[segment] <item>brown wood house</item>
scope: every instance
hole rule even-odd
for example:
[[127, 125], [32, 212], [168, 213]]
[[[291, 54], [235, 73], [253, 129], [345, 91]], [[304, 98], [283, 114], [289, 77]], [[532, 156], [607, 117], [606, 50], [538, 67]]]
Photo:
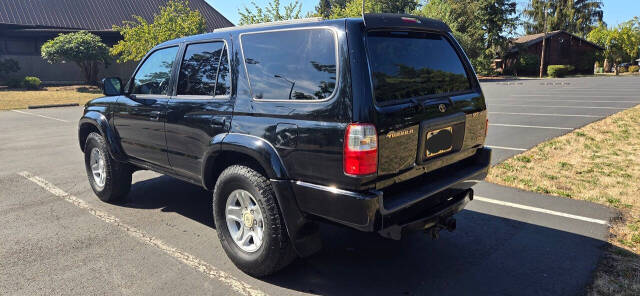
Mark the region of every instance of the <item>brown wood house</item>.
[[[70, 84], [82, 82], [83, 78], [79, 69], [75, 64], [49, 64], [40, 57], [40, 49], [43, 43], [63, 33], [85, 30], [100, 36], [106, 45], [111, 46], [118, 42], [123, 37], [117, 32], [112, 30], [112, 25], [121, 25], [124, 20], [133, 20], [132, 15], [138, 15], [151, 22], [153, 17], [168, 0], [146, 0], [142, 1], [120, 0], [0, 0], [0, 59], [10, 58], [18, 61], [21, 70], [15, 76], [37, 76], [46, 84]], [[203, 0], [190, 0], [189, 5], [191, 9], [199, 11], [205, 17], [208, 32], [218, 28], [233, 26], [233, 24]], [[114, 62], [107, 68], [100, 69], [99, 77], [112, 76], [129, 77], [137, 63], [129, 63], [119, 64]]]
[[[597, 53], [605, 49], [598, 45], [578, 36], [562, 30], [547, 33], [547, 38], [545, 54], [545, 72], [548, 65], [570, 65], [575, 67], [575, 72], [580, 73], [593, 73], [593, 68]], [[544, 38], [544, 33], [526, 35], [512, 40], [512, 45], [503, 59], [496, 64], [497, 68], [502, 70], [504, 74], [517, 74], [522, 75], [539, 73], [540, 58], [542, 47], [542, 42]]]

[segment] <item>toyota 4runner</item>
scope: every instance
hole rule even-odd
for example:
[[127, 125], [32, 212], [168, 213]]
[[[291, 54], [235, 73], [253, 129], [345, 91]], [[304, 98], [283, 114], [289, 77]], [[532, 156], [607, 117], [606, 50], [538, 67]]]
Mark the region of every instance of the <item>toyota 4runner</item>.
[[125, 86], [119, 78], [107, 78], [102, 82], [105, 96], [88, 102], [79, 123], [79, 144], [83, 152], [89, 181], [96, 195], [103, 201], [116, 202], [126, 196], [131, 187], [132, 173], [137, 170], [153, 170], [212, 190], [213, 214], [219, 239], [227, 255], [242, 270], [254, 276], [263, 276], [281, 269], [297, 256], [309, 256], [321, 247], [316, 221], [326, 221], [395, 239], [412, 230], [429, 230], [435, 237], [441, 229], [454, 230], [454, 216], [473, 198], [472, 186], [487, 176], [492, 151], [484, 146], [487, 129], [486, 105], [479, 83], [469, 61], [447, 25], [439, 21], [407, 15], [389, 14], [368, 14], [361, 18], [333, 20], [309, 19], [221, 29], [210, 33], [168, 41], [153, 48], [141, 62]]

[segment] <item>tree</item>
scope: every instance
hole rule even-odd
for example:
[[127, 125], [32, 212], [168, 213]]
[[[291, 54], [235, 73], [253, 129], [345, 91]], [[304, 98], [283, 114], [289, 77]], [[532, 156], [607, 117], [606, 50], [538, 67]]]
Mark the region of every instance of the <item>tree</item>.
[[341, 7], [339, 8], [344, 8], [349, 0], [330, 0], [331, 2], [331, 7], [334, 8]]
[[475, 16], [480, 9], [479, 2], [470, 0], [430, 0], [415, 13], [422, 16], [440, 20], [446, 23], [452, 30], [454, 35], [465, 51], [469, 58], [473, 60], [478, 58], [484, 52], [484, 46], [483, 37], [484, 33], [482, 25]]
[[188, 6], [188, 1], [184, 0], [170, 0], [165, 6], [161, 7], [160, 13], [155, 15], [152, 23], [147, 22], [144, 18], [134, 15], [135, 21], [124, 21], [122, 26], [113, 26], [114, 30], [120, 32], [124, 39], [120, 41], [110, 50], [111, 54], [118, 57], [118, 62], [134, 61], [138, 61], [142, 59], [150, 49], [159, 44], [166, 41], [186, 36], [204, 33], [206, 29], [205, 20], [200, 12], [191, 10]]
[[594, 29], [588, 34], [587, 39], [605, 48], [603, 55], [599, 58], [606, 58], [614, 62], [631, 62], [638, 57], [640, 42], [640, 17], [634, 17], [633, 19], [620, 24], [616, 27], [611, 29], [607, 28], [605, 24], [602, 24], [598, 27]]
[[547, 25], [549, 31], [564, 30], [578, 35], [584, 37], [603, 20], [602, 1], [598, 0], [531, 0], [522, 13], [525, 20], [523, 24], [526, 34], [532, 34], [544, 32], [545, 12], [545, 6], [548, 12]]
[[99, 36], [85, 31], [81, 31], [67, 34], [61, 34], [57, 37], [44, 43], [41, 49], [41, 57], [51, 63], [72, 62], [80, 67], [86, 82], [92, 84], [96, 83], [99, 70], [98, 65], [103, 64], [108, 65], [110, 60], [108, 47], [102, 42]]
[[239, 9], [238, 12], [240, 16], [239, 24], [242, 25], [259, 23], [295, 19], [302, 18], [301, 10], [303, 5], [297, 0], [284, 6], [284, 12], [281, 12], [280, 1], [278, 0], [273, 0], [269, 2], [266, 7], [262, 8], [252, 1], [253, 10], [245, 6], [243, 11]]
[[316, 7], [316, 13], [314, 14], [324, 18], [328, 18], [331, 14], [331, 9], [332, 5], [330, 0], [320, 0], [318, 5]]
[[[419, 5], [418, 0], [399, 0], [395, 1], [381, 0], [370, 0], [365, 2], [365, 13], [412, 13]], [[344, 6], [332, 6], [331, 14], [328, 18], [336, 19], [334, 18], [358, 17], [362, 15], [362, 0], [348, 0]]]
[[493, 59], [502, 55], [508, 44], [508, 35], [514, 31], [517, 25], [516, 10], [516, 3], [512, 0], [430, 0], [415, 13], [422, 16], [443, 20], [452, 30], [454, 35], [471, 60], [477, 72], [481, 74], [491, 74]]
[[480, 1], [478, 13], [477, 12], [480, 24], [485, 33], [485, 49], [488, 55], [495, 57], [501, 55], [508, 43], [508, 39], [505, 35], [513, 33], [517, 26], [516, 7], [516, 2], [509, 0], [483, 0], [485, 1]]

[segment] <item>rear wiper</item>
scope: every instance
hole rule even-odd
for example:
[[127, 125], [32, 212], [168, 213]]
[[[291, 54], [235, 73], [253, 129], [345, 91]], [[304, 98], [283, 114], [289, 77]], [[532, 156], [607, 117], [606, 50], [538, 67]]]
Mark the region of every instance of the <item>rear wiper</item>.
[[410, 102], [412, 102], [413, 106], [416, 110], [416, 112], [421, 112], [424, 107], [422, 103], [415, 98], [409, 98]]

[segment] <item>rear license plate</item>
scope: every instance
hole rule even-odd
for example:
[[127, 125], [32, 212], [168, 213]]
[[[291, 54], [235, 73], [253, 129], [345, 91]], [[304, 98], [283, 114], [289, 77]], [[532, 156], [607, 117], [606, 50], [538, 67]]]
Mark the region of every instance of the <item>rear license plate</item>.
[[452, 126], [447, 127], [431, 131], [428, 132], [426, 138], [425, 153], [427, 158], [429, 158], [442, 154], [446, 153], [452, 150], [452, 141], [453, 137], [452, 132]]

